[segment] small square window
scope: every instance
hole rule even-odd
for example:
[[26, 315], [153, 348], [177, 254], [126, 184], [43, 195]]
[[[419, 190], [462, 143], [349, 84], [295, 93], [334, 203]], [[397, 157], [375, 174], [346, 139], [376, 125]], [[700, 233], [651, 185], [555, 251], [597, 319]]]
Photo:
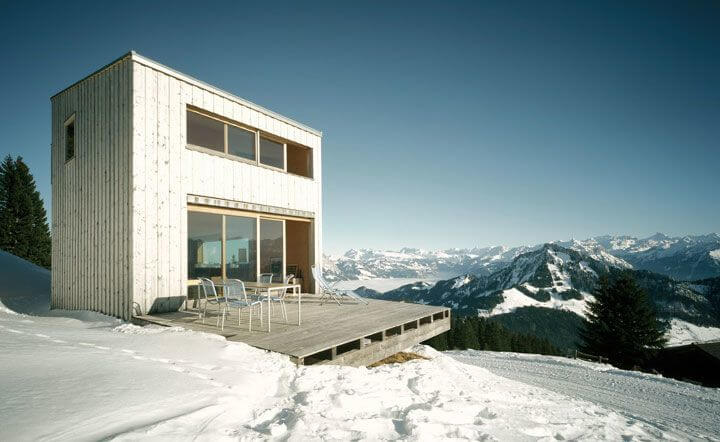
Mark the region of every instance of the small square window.
[[65, 161], [68, 161], [74, 158], [75, 154], [75, 119], [74, 114], [65, 124]]

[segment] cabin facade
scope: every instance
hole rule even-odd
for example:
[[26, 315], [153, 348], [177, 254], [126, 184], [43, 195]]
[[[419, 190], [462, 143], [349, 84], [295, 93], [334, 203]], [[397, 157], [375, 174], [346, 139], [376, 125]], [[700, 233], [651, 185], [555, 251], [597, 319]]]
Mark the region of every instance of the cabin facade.
[[128, 320], [135, 316], [177, 310], [199, 277], [232, 278], [253, 282], [259, 273], [273, 273], [279, 281], [291, 269], [307, 294], [315, 291], [309, 266], [322, 267], [322, 193], [321, 132], [294, 121], [166, 67], [132, 51], [50, 98], [52, 109], [52, 308], [93, 310]]

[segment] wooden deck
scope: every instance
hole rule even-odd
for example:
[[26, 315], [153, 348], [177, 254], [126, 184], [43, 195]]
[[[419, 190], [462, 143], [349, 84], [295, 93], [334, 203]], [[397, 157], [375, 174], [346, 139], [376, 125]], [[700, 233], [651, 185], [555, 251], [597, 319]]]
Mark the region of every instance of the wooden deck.
[[340, 305], [328, 302], [321, 304], [316, 296], [304, 295], [302, 299], [302, 324], [297, 325], [298, 303], [290, 299], [287, 303], [289, 325], [285, 323], [279, 312], [280, 308], [275, 309], [270, 334], [266, 322], [262, 328], [256, 314], [253, 318], [253, 332], [248, 332], [247, 311], [243, 310], [238, 327], [238, 311], [233, 311], [226, 320], [224, 330], [216, 326], [217, 312], [209, 311], [204, 323], [199, 317], [197, 310], [191, 309], [169, 313], [146, 315], [135, 317], [135, 322], [159, 324], [165, 326], [178, 326], [189, 329], [223, 335], [229, 340], [243, 342], [255, 347], [285, 354], [298, 364], [332, 363], [350, 365], [367, 365], [450, 329], [450, 310], [444, 307], [368, 299], [369, 304], [347, 302]]

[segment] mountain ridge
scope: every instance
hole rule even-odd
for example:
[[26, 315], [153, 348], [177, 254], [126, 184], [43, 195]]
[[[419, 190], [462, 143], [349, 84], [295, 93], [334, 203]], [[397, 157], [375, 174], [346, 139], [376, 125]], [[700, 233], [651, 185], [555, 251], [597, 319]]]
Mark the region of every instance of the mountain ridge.
[[[519, 255], [539, 249], [544, 245], [509, 247], [501, 246], [428, 250], [406, 247], [396, 251], [368, 249], [352, 249], [340, 256], [324, 256], [324, 274], [330, 280], [356, 280], [380, 278], [414, 278], [423, 279], [451, 277], [467, 273], [478, 275], [488, 275], [508, 265]], [[582, 240], [552, 241], [544, 244], [555, 244], [584, 253], [599, 261], [619, 267], [648, 270], [680, 280], [692, 280], [720, 276], [720, 233], [671, 237], [660, 232], [645, 238], [639, 238], [627, 235], [601, 235]]]

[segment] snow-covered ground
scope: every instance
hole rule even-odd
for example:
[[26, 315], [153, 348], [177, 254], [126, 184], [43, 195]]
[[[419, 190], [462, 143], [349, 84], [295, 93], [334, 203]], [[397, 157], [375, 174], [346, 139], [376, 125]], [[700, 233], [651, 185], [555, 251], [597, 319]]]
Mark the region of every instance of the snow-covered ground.
[[615, 410], [626, 418], [628, 422], [634, 422], [669, 431], [694, 439], [718, 439], [720, 435], [720, 389], [707, 388], [658, 376], [621, 370], [608, 365], [556, 357], [533, 355], [471, 351], [445, 353], [461, 362], [485, 368], [497, 375], [590, 402], [599, 407]]
[[720, 340], [720, 328], [714, 327], [703, 327], [677, 319], [672, 319], [666, 336], [668, 340], [667, 345], [672, 346], [688, 344], [695, 342], [703, 342], [716, 340]]
[[[286, 358], [213, 335], [174, 328], [140, 327], [90, 312], [47, 311], [47, 272], [23, 263], [9, 262], [7, 254], [0, 256], [0, 302], [22, 307], [28, 316], [0, 306], [0, 440], [84, 440], [111, 439], [216, 440], [401, 439], [415, 440], [464, 439], [534, 440], [541, 439], [684, 439], [718, 435], [717, 421], [706, 422], [709, 414], [718, 414], [718, 391], [662, 380], [688, 392], [689, 400], [664, 399], [667, 390], [654, 387], [660, 380], [633, 374], [638, 390], [646, 388], [646, 397], [681, 409], [682, 419], [646, 420], [627, 414], [623, 396], [635, 406], [621, 385], [609, 384], [595, 396], [582, 389], [591, 377], [605, 372], [567, 365], [577, 385], [562, 392], [554, 387], [507, 379], [475, 364], [476, 354], [468, 352], [469, 365], [460, 361], [462, 354], [446, 355], [425, 347], [414, 348], [431, 359], [369, 369], [327, 366], [296, 367]], [[556, 359], [537, 357], [530, 365], [557, 364]], [[515, 355], [497, 355], [512, 364]], [[18, 284], [5, 284], [11, 274]], [[604, 399], [616, 394], [617, 404]]]

